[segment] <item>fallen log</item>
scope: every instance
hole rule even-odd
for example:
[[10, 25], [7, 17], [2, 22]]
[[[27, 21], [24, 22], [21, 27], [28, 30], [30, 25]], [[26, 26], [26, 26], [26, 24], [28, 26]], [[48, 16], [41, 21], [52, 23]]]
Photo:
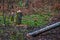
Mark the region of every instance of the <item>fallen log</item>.
[[43, 33], [47, 31], [55, 28], [60, 27], [60, 22], [58, 22], [51, 25], [47, 26], [46, 27], [39, 30], [37, 30], [33, 32], [27, 34], [27, 37], [34, 37], [38, 35], [39, 34]]

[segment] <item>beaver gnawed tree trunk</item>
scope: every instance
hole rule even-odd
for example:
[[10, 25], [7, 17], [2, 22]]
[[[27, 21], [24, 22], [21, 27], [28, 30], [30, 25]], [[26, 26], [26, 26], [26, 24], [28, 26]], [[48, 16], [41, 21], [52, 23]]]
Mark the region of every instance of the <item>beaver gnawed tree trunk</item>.
[[22, 18], [23, 15], [21, 11], [19, 11], [21, 10], [17, 11], [17, 23], [18, 25], [21, 24]]

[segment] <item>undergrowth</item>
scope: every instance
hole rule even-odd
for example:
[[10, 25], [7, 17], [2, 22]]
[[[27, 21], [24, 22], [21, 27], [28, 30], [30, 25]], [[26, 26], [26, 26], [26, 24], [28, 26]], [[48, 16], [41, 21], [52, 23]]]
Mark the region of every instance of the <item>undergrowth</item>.
[[[26, 15], [22, 17], [22, 24], [35, 27], [38, 26], [46, 25], [49, 21], [50, 16], [51, 17], [50, 13], [46, 13], [48, 14], [38, 14]], [[8, 26], [8, 24], [13, 24], [14, 22], [12, 20], [11, 22], [11, 17], [8, 18], [8, 17], [5, 18], [5, 22]], [[3, 24], [4, 23], [3, 16], [0, 16], [0, 24]], [[16, 18], [18, 17], [14, 17], [14, 19], [16, 23]]]

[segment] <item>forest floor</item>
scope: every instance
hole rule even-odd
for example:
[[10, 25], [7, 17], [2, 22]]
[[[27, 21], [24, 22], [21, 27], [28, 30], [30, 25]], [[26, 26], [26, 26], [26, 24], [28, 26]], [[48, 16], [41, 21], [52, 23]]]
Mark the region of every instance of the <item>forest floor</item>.
[[[40, 34], [34, 37], [30, 37], [30, 38], [27, 37], [27, 40], [60, 40], [60, 27], [58, 27], [45, 32]], [[36, 28], [35, 30], [37, 29], [40, 29], [40, 28]], [[33, 29], [34, 30], [34, 29]]]
[[30, 39], [27, 38], [26, 35], [29, 31], [30, 32], [43, 28], [41, 27], [31, 27], [33, 28], [29, 27], [28, 28], [24, 27], [14, 26], [5, 26], [7, 27], [3, 26], [0, 26], [0, 40], [56, 40], [60, 40], [60, 27], [56, 28], [46, 32], [39, 35], [35, 37], [31, 37]]
[[[43, 33], [35, 37], [33, 37], [29, 39], [26, 36], [27, 33], [40, 29], [48, 25], [55, 23], [55, 22], [58, 22], [60, 20], [59, 17], [54, 17], [52, 18], [53, 20], [48, 19], [50, 20], [51, 22], [45, 25], [45, 26], [43, 25], [43, 23], [48, 20], [45, 20], [46, 17], [48, 17], [49, 18], [49, 15], [45, 15], [44, 17], [43, 15], [36, 16], [36, 15], [35, 16], [33, 15], [33, 16], [30, 16], [30, 17], [32, 17], [32, 19], [30, 20], [29, 18], [29, 15], [24, 17], [25, 18], [27, 19], [22, 22], [25, 24], [25, 23], [29, 25], [31, 25], [33, 22], [31, 22], [31, 20], [33, 21], [37, 17], [38, 18], [39, 17], [41, 20], [38, 19], [37, 21], [37, 24], [36, 25], [38, 25], [38, 24], [40, 25], [40, 24], [42, 24], [43, 26], [42, 26], [41, 27], [39, 26], [39, 27], [35, 27], [35, 26], [33, 27], [34, 26], [30, 27], [30, 26], [24, 25], [24, 26], [16, 26], [16, 25], [14, 25], [12, 26], [12, 25], [6, 25], [6, 26], [0, 25], [0, 40], [60, 40], [60, 27], [57, 28], [55, 29], [52, 29], [53, 30], [47, 31], [48, 32]], [[29, 23], [30, 21], [31, 23]], [[41, 23], [39, 23], [40, 21]], [[40, 20], [38, 21], [38, 20]], [[9, 24], [7, 23], [7, 24]], [[26, 17], [27, 17], [27, 18]], [[35, 17], [35, 18], [34, 18]], [[33, 18], [34, 18], [34, 19]], [[29, 20], [28, 20], [29, 19]], [[27, 22], [27, 23], [26, 22]], [[29, 24], [28, 23], [29, 23]], [[33, 25], [34, 25], [34, 24]]]

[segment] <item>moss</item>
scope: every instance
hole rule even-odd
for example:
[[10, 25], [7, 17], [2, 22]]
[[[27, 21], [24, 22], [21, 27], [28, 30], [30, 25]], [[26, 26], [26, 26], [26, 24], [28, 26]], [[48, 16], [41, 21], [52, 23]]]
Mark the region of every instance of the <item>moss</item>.
[[21, 33], [17, 32], [16, 34], [10, 35], [10, 40], [24, 40], [24, 36], [23, 33], [19, 32]]

